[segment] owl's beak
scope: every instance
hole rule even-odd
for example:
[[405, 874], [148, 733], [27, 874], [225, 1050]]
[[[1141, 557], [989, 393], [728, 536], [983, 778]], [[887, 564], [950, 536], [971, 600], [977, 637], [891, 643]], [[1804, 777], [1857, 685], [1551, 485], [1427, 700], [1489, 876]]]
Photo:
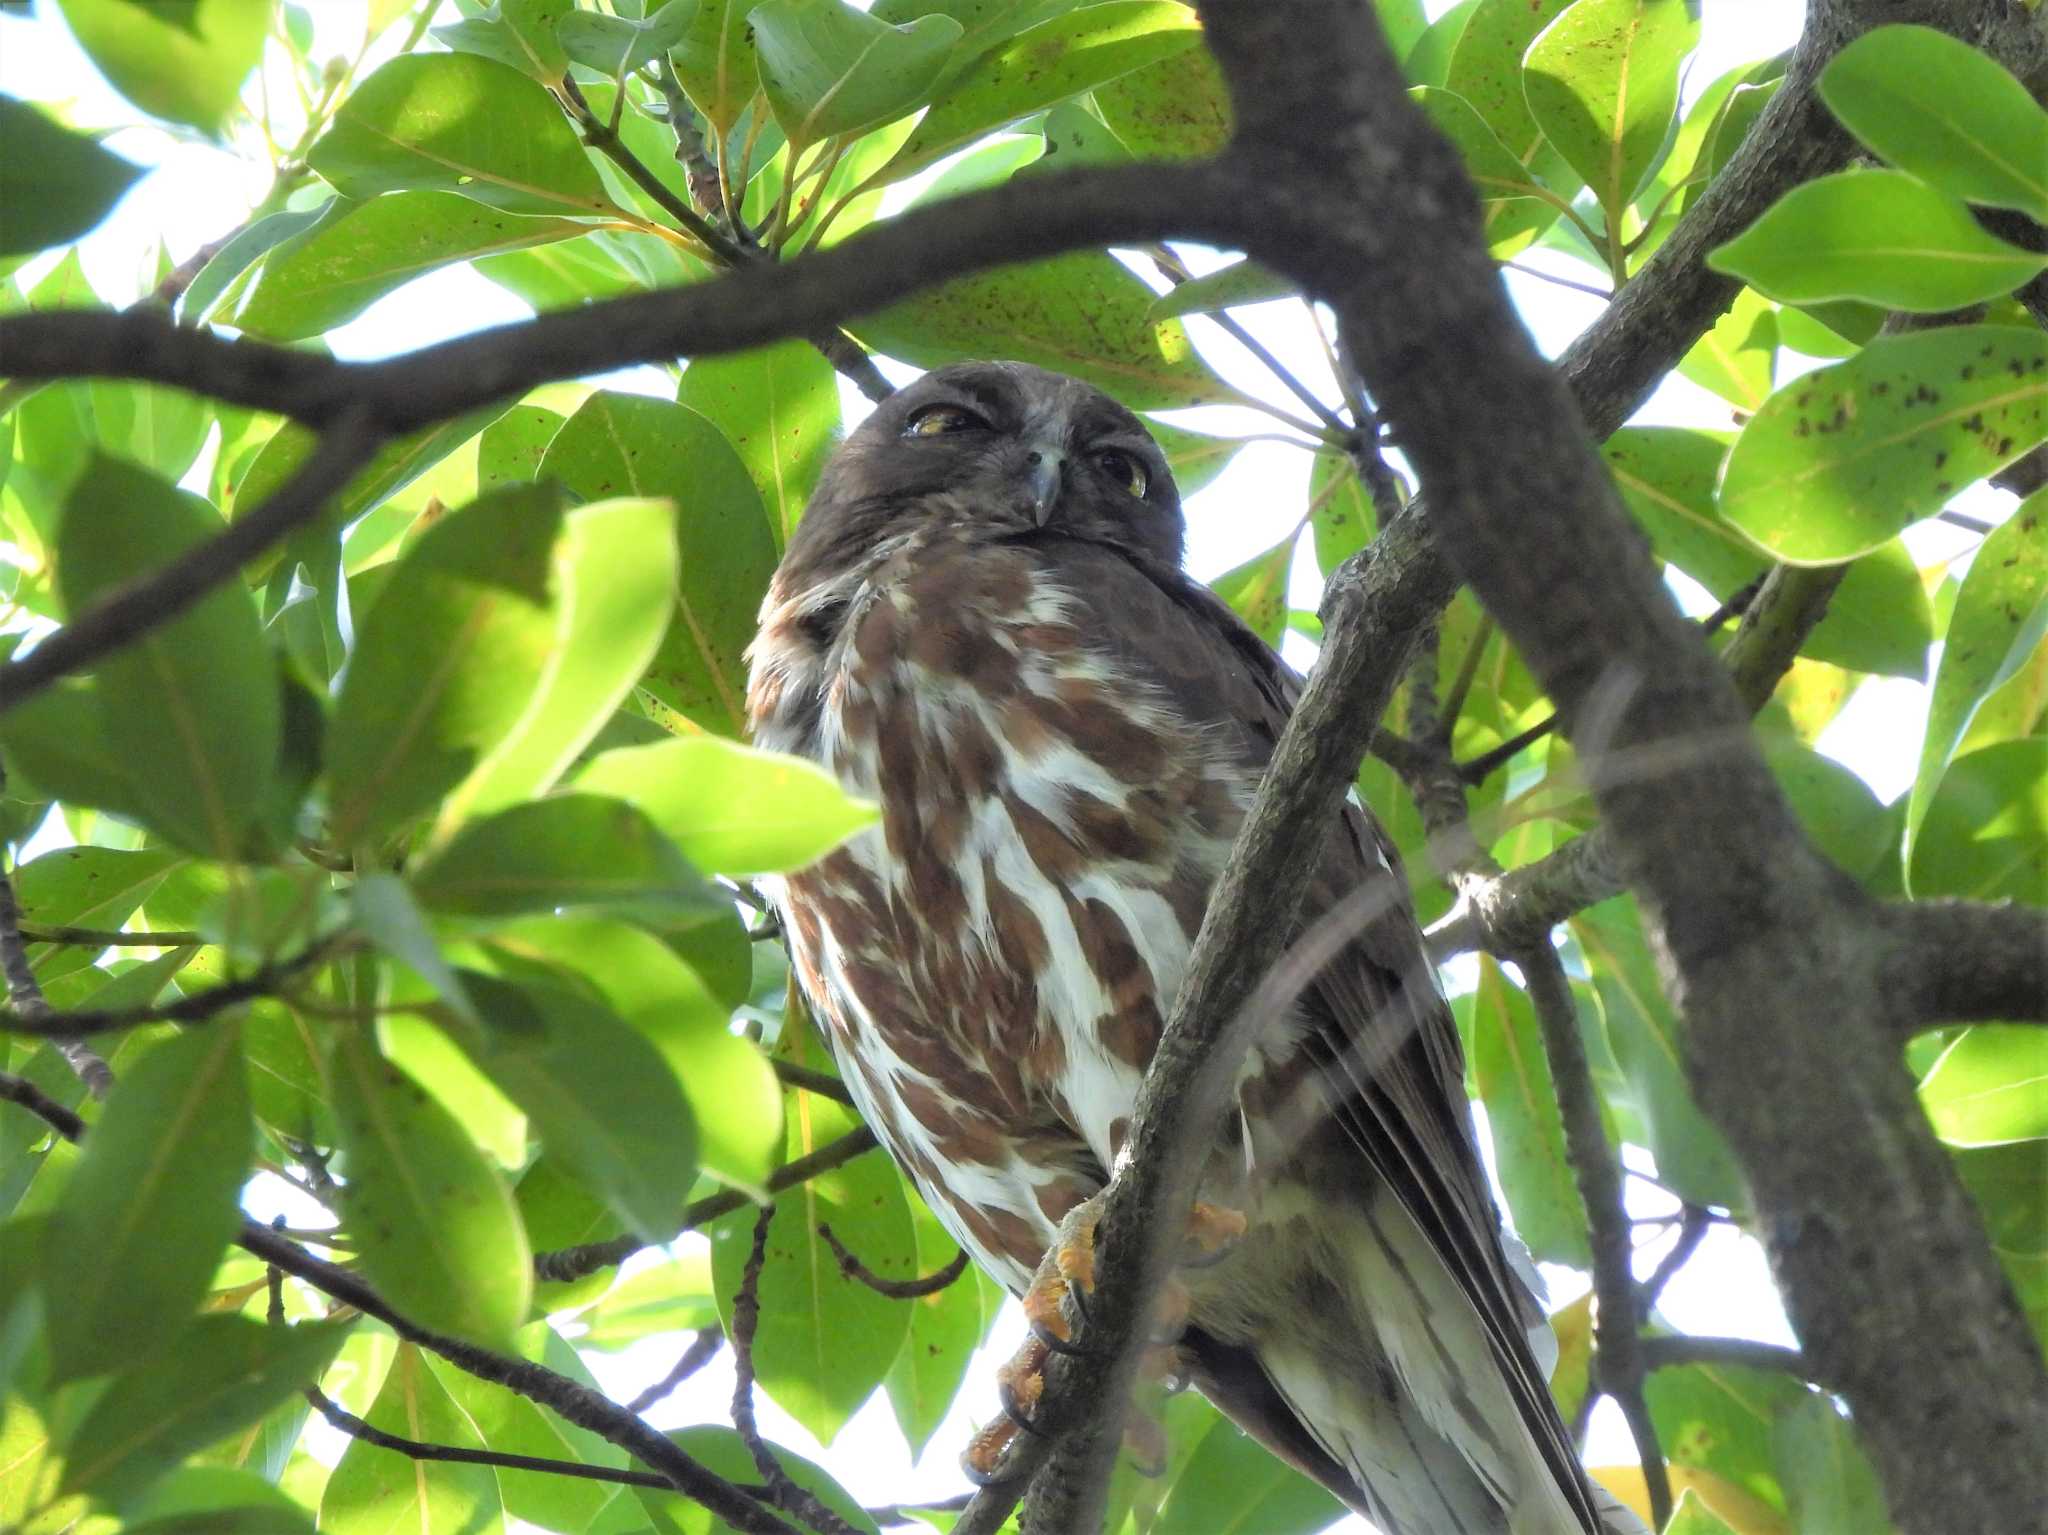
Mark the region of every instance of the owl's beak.
[[1059, 449], [1041, 444], [1031, 446], [1025, 461], [1025, 478], [1029, 492], [1034, 526], [1041, 528], [1045, 526], [1059, 497], [1063, 478], [1064, 456]]

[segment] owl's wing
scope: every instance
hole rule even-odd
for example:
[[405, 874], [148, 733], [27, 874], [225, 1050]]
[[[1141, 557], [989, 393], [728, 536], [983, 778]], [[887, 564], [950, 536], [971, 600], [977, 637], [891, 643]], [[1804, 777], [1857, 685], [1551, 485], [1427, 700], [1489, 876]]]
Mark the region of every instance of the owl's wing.
[[[1588, 1529], [1598, 1528], [1577, 1456], [1555, 1411], [1527, 1331], [1543, 1314], [1506, 1259], [1497, 1212], [1474, 1144], [1466, 1101], [1462, 1047], [1427, 957], [1395, 848], [1365, 807], [1350, 800], [1332, 826], [1308, 894], [1310, 922], [1369, 881], [1383, 882], [1387, 897], [1361, 918], [1358, 934], [1312, 982], [1302, 1002], [1315, 1027], [1309, 1043], [1343, 1129], [1377, 1177], [1390, 1187], [1478, 1314], [1512, 1397], [1540, 1453]], [[1215, 595], [1172, 569], [1139, 564], [1144, 581], [1131, 581], [1133, 562], [1111, 551], [1070, 549], [1058, 561], [1061, 579], [1110, 587], [1090, 606], [1126, 617], [1097, 631], [1098, 643], [1146, 674], [1186, 713], [1236, 735], [1249, 764], [1263, 769], [1301, 691], [1301, 679]]]

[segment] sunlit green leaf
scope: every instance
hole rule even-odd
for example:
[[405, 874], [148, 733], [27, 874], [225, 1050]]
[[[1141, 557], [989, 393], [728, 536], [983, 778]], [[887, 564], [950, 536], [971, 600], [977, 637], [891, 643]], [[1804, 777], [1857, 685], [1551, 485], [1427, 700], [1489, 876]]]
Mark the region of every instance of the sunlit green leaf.
[[402, 558], [379, 600], [359, 622], [358, 639], [325, 748], [333, 837], [342, 844], [381, 834], [432, 805], [476, 770], [520, 728], [548, 670], [557, 635], [555, 551], [564, 521], [560, 495], [551, 487], [508, 486], [433, 524]]
[[663, 703], [710, 729], [737, 737], [746, 731], [744, 649], [754, 635], [755, 615], [775, 562], [774, 537], [746, 465], [716, 426], [687, 407], [642, 396], [596, 391], [555, 434], [539, 471], [588, 501], [622, 495], [666, 497], [675, 504], [680, 577], [676, 614], [643, 684]]
[[806, 341], [787, 341], [761, 350], [694, 360], [681, 379], [677, 400], [715, 425], [741, 457], [761, 497], [778, 545], [787, 543], [836, 439], [842, 413], [836, 376], [830, 364]]
[[2037, 219], [2048, 219], [2048, 115], [2035, 103], [2025, 85], [1994, 60], [1960, 40], [1925, 26], [1881, 26], [1852, 41], [1830, 60], [1818, 84], [1823, 99], [1853, 133], [1894, 163], [1956, 196], [1972, 201], [2025, 210]]
[[1098, 86], [1092, 94], [1096, 109], [1116, 140], [1135, 159], [1186, 159], [1219, 152], [1229, 142], [1235, 126], [1228, 88], [1213, 56], [1206, 47], [1186, 47]]
[[1926, 730], [1907, 809], [1904, 844], [1908, 855], [1943, 774], [1982, 703], [2021, 668], [2040, 645], [2048, 621], [2048, 493], [2045, 489], [2030, 497], [1978, 547], [1956, 597], [1930, 699]]
[[1950, 1145], [1983, 1146], [2048, 1136], [2048, 1035], [2038, 1028], [2017, 1025], [1983, 1024], [1966, 1030], [1950, 1044], [1920, 1084], [1920, 1097], [1937, 1131]]
[[[238, 849], [254, 804], [264, 794], [278, 757], [279, 691], [247, 591], [231, 585], [218, 588], [179, 617], [153, 628], [100, 665], [97, 691], [106, 739], [115, 752], [150, 769], [130, 776], [130, 791], [151, 825], [188, 848], [227, 858]], [[153, 570], [222, 531], [220, 521], [209, 505], [117, 460], [96, 457], [72, 493], [58, 540], [58, 587], [73, 614], [83, 611], [95, 597]]]
[[306, 158], [310, 166], [346, 196], [365, 199], [383, 191], [450, 190], [513, 213], [606, 215], [616, 212], [573, 128], [541, 86], [505, 64], [467, 53], [421, 54], [393, 58], [355, 88]]
[[1194, 1446], [1167, 1486], [1153, 1530], [1156, 1535], [1311, 1535], [1344, 1515], [1343, 1506], [1328, 1492], [1273, 1456], [1234, 1424], [1219, 1421]]
[[612, 1287], [581, 1319], [586, 1330], [577, 1337], [580, 1344], [609, 1352], [624, 1349], [651, 1336], [670, 1336], [718, 1325], [718, 1311], [712, 1288], [709, 1250], [699, 1244], [675, 1259], [635, 1272]]
[[1697, 1491], [1688, 1488], [1681, 1493], [1674, 1508], [1670, 1522], [1665, 1526], [1665, 1535], [1741, 1535], [1716, 1513]]
[[603, 753], [578, 775], [573, 786], [584, 793], [612, 795], [636, 805], [701, 870], [738, 876], [785, 872], [805, 866], [878, 818], [875, 807], [849, 795], [832, 775], [809, 761], [699, 735]]
[[1548, 146], [1525, 98], [1522, 61], [1539, 33], [1568, 8], [1571, 0], [1481, 0], [1460, 32], [1445, 68], [1442, 86], [1471, 105], [1516, 161], [1548, 180], [1551, 168], [1566, 164], [1554, 148]]
[[[139, 1498], [124, 1503], [124, 1535], [314, 1535], [313, 1516], [275, 1483], [283, 1468], [267, 1476], [259, 1469], [243, 1469], [193, 1462], [175, 1471]], [[286, 1414], [301, 1416], [309, 1410], [303, 1402], [288, 1405], [282, 1414], [273, 1410], [265, 1420], [266, 1425]], [[318, 1325], [307, 1329], [315, 1335], [329, 1329]]]
[[288, 341], [313, 336], [354, 318], [377, 299], [406, 282], [452, 263], [586, 234], [587, 227], [566, 219], [525, 217], [497, 211], [470, 198], [440, 191], [400, 191], [358, 202], [338, 197], [314, 226], [280, 244], [268, 255], [256, 284], [234, 318], [235, 326], [253, 335]]
[[1298, 287], [1290, 280], [1248, 259], [1236, 261], [1203, 276], [1178, 284], [1157, 298], [1148, 311], [1148, 317], [1156, 321], [1192, 313], [1211, 312], [1232, 307], [1298, 296]]
[[777, 120], [792, 146], [800, 149], [828, 137], [865, 131], [910, 111], [934, 85], [948, 53], [963, 33], [960, 24], [942, 15], [928, 16], [894, 27], [837, 0], [765, 0], [747, 13], [762, 83]]
[[1267, 645], [1277, 645], [1286, 624], [1288, 582], [1299, 537], [1297, 533], [1213, 579], [1209, 585]]
[[25, 253], [77, 239], [99, 223], [144, 170], [101, 148], [95, 140], [66, 129], [35, 108], [7, 96], [0, 96], [0, 204], [10, 211], [0, 231], [0, 256]]
[[64, 1298], [48, 1317], [54, 1374], [60, 1379], [95, 1374], [125, 1366], [153, 1352], [187, 1324], [240, 1217], [236, 1201], [248, 1168], [252, 1140], [248, 1090], [239, 1031], [223, 1022], [156, 1045], [122, 1072], [69, 1182], [62, 1212], [51, 1230], [42, 1261], [47, 1292]]
[[560, 22], [576, 10], [576, 0], [494, 0], [480, 12], [432, 30], [435, 37], [455, 51], [479, 55], [513, 67], [545, 84], [555, 83], [568, 71], [568, 59], [555, 33]]
[[610, 16], [594, 11], [575, 10], [563, 16], [554, 30], [563, 51], [574, 61], [605, 74], [616, 76], [639, 70], [659, 58], [681, 41], [696, 15], [698, 0], [657, 0], [646, 16], [636, 19], [626, 15]]
[[858, 337], [888, 354], [925, 367], [999, 355], [1074, 374], [1105, 389], [1132, 409], [1163, 409], [1226, 400], [1231, 393], [1198, 358], [1178, 320], [1153, 322], [1145, 318], [1155, 295], [1107, 253], [1075, 254], [959, 279], [853, 323]]
[[1808, 1389], [1784, 1374], [1723, 1365], [1691, 1365], [1651, 1372], [1644, 1389], [1664, 1452], [1674, 1466], [1705, 1471], [1728, 1482], [1782, 1516], [1785, 1496], [1776, 1478], [1772, 1436], [1779, 1414], [1808, 1396]]
[[1109, 0], [1045, 20], [981, 56], [949, 84], [911, 136], [873, 180], [876, 184], [902, 179], [992, 131], [1092, 87], [1187, 49], [1200, 38], [1197, 19], [1185, 6], [1163, 0]]
[[[758, 1475], [750, 1450], [733, 1429], [718, 1425], [703, 1425], [676, 1431], [670, 1436], [680, 1449], [718, 1475], [743, 1484]], [[779, 1446], [769, 1445], [770, 1452], [791, 1480], [814, 1494], [858, 1535], [879, 1535], [878, 1526], [853, 1497], [840, 1487], [823, 1468]], [[731, 1527], [698, 1504], [670, 1494], [641, 1491], [642, 1511], [654, 1520], [655, 1535], [734, 1535]]]
[[1958, 1151], [1951, 1160], [1985, 1220], [1988, 1237], [2039, 1340], [2048, 1348], [2048, 1139], [2033, 1139], [1984, 1148]]
[[666, 500], [618, 498], [571, 510], [554, 551], [555, 638], [523, 718], [448, 799], [440, 823], [444, 828], [463, 817], [485, 814], [551, 788], [640, 679], [668, 631], [676, 597], [676, 509]]
[[1698, 15], [1681, 0], [1576, 0], [1535, 38], [1525, 57], [1523, 79], [1527, 107], [1536, 124], [1595, 195], [1610, 221], [1618, 221], [1663, 147], [1677, 106], [1680, 66], [1698, 39]]
[[1588, 1268], [1590, 1262], [1585, 1211], [1565, 1149], [1562, 1123], [1539, 1022], [1527, 994], [1510, 982], [1493, 960], [1482, 956], [1478, 989], [1456, 1001], [1468, 1038], [1468, 1069], [1486, 1110], [1502, 1184], [1515, 1229], [1538, 1259]]
[[525, 483], [534, 480], [548, 445], [565, 418], [560, 413], [539, 405], [522, 404], [514, 407], [484, 430], [478, 439], [478, 488], [480, 493], [507, 483]]
[[1956, 759], [1947, 769], [1921, 823], [1909, 864], [1911, 889], [1916, 896], [1946, 895], [1990, 900], [2010, 898], [2048, 906], [2048, 864], [2040, 855], [2048, 833], [2048, 738], [2036, 737], [1989, 746]]
[[72, 1434], [62, 1485], [65, 1491], [88, 1491], [105, 1501], [120, 1504], [174, 1468], [184, 1456], [253, 1421], [315, 1379], [338, 1350], [348, 1331], [346, 1324], [310, 1323], [277, 1328], [241, 1316], [213, 1315], [184, 1321], [159, 1347], [150, 1363], [117, 1375]]
[[1882, 1535], [1892, 1528], [1875, 1472], [1858, 1442], [1851, 1424], [1828, 1398], [1813, 1394], [1779, 1416], [1773, 1435], [1776, 1464], [1795, 1526], [1804, 1535]]
[[1834, 299], [1860, 299], [1893, 308], [1932, 313], [1947, 312], [2008, 293], [2048, 266], [2048, 256], [2034, 254], [1987, 233], [1959, 200], [1899, 171], [1855, 168], [1797, 185], [1739, 236], [1709, 253], [1709, 266], [1739, 276], [1772, 298], [1795, 303]]
[[1686, 378], [1717, 394], [1744, 412], [1754, 412], [1771, 393], [1779, 331], [1777, 312], [1752, 289], [1744, 288], [1731, 306], [1699, 340], [1679, 363], [1679, 372]]
[[[445, 1461], [418, 1461], [360, 1438], [350, 1440], [325, 1489], [320, 1506], [319, 1529], [339, 1535], [393, 1535], [399, 1529], [424, 1535], [501, 1529], [501, 1494], [493, 1468]], [[401, 1438], [477, 1450], [487, 1448], [473, 1423], [454, 1403], [416, 1344], [402, 1343], [373, 1405], [365, 1416], [372, 1427]]]
[[236, 105], [242, 83], [260, 57], [274, 0], [196, 0], [187, 17], [189, 25], [128, 0], [61, 0], [61, 10], [71, 31], [99, 69], [120, 92], [146, 111], [216, 134]]
[[[914, 1455], [921, 1455], [950, 1410], [981, 1339], [984, 1323], [980, 1292], [971, 1275], [963, 1272], [956, 1281], [933, 1293], [902, 1302], [908, 1312], [908, 1334], [884, 1382], [899, 1426]], [[913, 1225], [919, 1277], [939, 1272], [959, 1257], [960, 1247], [919, 1199], [906, 1201]]]
[[1722, 515], [1757, 543], [1792, 564], [1827, 564], [1875, 548], [1908, 524], [1940, 509], [1955, 491], [1998, 469], [2048, 435], [2048, 335], [2018, 328], [1975, 324], [1879, 338], [1847, 362], [1806, 375], [1777, 390], [1744, 429], [1731, 452], [1719, 492]]
[[409, 1318], [426, 1327], [497, 1346], [526, 1318], [532, 1288], [531, 1251], [508, 1187], [450, 1116], [401, 1070], [380, 1057], [359, 1028], [336, 1028], [327, 1064], [340, 1141], [351, 1171], [344, 1204], [349, 1233], [360, 1244], [363, 1269], [382, 1295]]

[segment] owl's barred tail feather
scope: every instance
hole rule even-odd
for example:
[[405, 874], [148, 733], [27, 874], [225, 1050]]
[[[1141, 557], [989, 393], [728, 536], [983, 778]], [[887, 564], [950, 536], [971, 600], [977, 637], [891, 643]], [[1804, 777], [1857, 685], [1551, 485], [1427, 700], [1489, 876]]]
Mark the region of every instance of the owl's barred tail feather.
[[1546, 1396], [1530, 1401], [1509, 1376], [1534, 1374], [1504, 1363], [1461, 1287], [1397, 1201], [1385, 1196], [1289, 1223], [1300, 1273], [1344, 1277], [1339, 1294], [1322, 1293], [1321, 1304], [1268, 1309], [1256, 1356], [1279, 1396], [1336, 1468], [1297, 1460], [1390, 1535], [1649, 1535], [1639, 1518], [1596, 1485], [1563, 1486], [1561, 1477], [1580, 1477], [1575, 1461], [1561, 1464], [1555, 1448], [1563, 1439]]

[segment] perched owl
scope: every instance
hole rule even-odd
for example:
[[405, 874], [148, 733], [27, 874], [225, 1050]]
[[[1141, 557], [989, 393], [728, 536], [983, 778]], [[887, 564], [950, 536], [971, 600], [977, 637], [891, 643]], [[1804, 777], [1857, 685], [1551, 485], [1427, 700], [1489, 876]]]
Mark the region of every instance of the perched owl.
[[[1023, 364], [991, 362], [935, 370], [881, 405], [836, 454], [791, 541], [765, 601], [751, 658], [750, 715], [759, 744], [813, 758], [883, 809], [880, 824], [776, 889], [796, 974], [865, 1117], [950, 1231], [1011, 1292], [1025, 1295], [1064, 1220], [1104, 1188], [1211, 892], [1300, 686], [1297, 677], [1217, 599], [1182, 573], [1183, 515], [1164, 456], [1135, 416], [1091, 386]], [[1332, 821], [1310, 888], [1310, 917], [1375, 878], [1396, 892], [1293, 1005], [1267, 1020], [1238, 1077], [1235, 1113], [1204, 1175], [1204, 1210], [1242, 1213], [1250, 1233], [1185, 1280], [1190, 1301], [1179, 1366], [1237, 1425], [1393, 1535], [1592, 1535], [1642, 1528], [1585, 1479], [1537, 1364], [1548, 1328], [1507, 1252], [1468, 1123], [1459, 1041], [1426, 959], [1390, 844], [1365, 810], [1353, 804]]]

